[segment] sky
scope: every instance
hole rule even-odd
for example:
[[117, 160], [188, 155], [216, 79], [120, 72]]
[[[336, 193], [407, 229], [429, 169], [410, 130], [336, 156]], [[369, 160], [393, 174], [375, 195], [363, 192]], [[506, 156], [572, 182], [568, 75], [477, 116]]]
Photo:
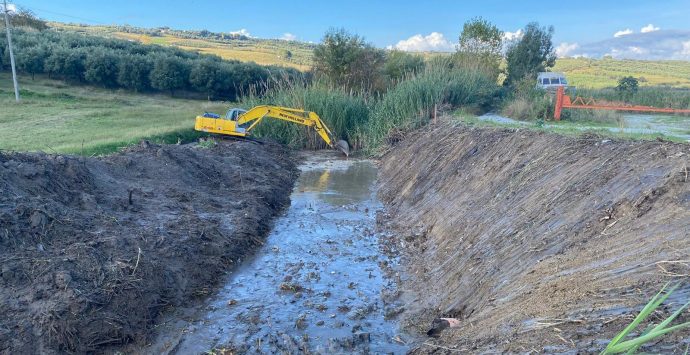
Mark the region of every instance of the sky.
[[292, 1], [270, 0], [215, 1], [205, 0], [125, 0], [111, 1], [89, 0], [12, 0], [16, 5], [30, 9], [40, 17], [48, 20], [94, 24], [127, 24], [140, 27], [157, 27], [166, 26], [176, 29], [205, 29], [215, 32], [241, 32], [258, 38], [280, 38], [317, 43], [330, 27], [344, 28], [351, 32], [359, 34], [378, 47], [412, 51], [429, 50], [445, 51], [452, 50], [466, 21], [476, 16], [481, 16], [498, 26], [505, 34], [507, 39], [520, 38], [520, 29], [533, 20], [543, 25], [553, 25], [555, 29], [553, 41], [559, 55], [596, 57], [606, 55], [644, 59], [690, 59], [690, 0], [628, 0], [624, 1], [592, 0], [565, 1], [431, 0], [400, 0]]

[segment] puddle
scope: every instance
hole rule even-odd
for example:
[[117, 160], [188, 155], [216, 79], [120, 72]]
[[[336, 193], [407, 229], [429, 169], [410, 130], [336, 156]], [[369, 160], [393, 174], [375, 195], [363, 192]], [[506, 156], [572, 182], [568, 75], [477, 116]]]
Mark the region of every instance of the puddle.
[[302, 164], [300, 177], [291, 196], [291, 205], [284, 215], [278, 219], [264, 246], [231, 275], [222, 289], [203, 306], [193, 310], [179, 310], [160, 326], [158, 339], [144, 352], [182, 354], [203, 353], [215, 348], [225, 348], [248, 353], [302, 352], [331, 353], [365, 352], [378, 353], [405, 353], [408, 348], [402, 343], [405, 337], [399, 333], [395, 320], [386, 320], [384, 314], [391, 311], [383, 302], [382, 295], [394, 287], [394, 281], [387, 279], [380, 266], [393, 262], [381, 252], [378, 237], [374, 232], [376, 211], [382, 207], [373, 190], [377, 169], [370, 161], [352, 160], [327, 160], [314, 158]]

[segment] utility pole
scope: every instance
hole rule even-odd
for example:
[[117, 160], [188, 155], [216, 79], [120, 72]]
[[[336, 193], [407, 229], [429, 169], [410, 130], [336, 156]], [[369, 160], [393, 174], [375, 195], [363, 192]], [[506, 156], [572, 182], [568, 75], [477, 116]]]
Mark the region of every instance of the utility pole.
[[16, 73], [16, 68], [11, 38], [10, 24], [9, 15], [9, 10], [7, 4], [7, 0], [3, 0], [4, 4], [6, 29], [8, 42], [9, 50], [11, 65], [13, 80], [15, 95], [16, 102], [20, 101], [19, 91]]

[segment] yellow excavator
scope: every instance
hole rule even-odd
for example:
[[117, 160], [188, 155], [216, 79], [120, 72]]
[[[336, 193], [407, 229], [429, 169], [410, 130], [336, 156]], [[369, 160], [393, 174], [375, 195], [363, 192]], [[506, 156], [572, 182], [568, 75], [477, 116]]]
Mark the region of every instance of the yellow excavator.
[[349, 157], [349, 146], [347, 142], [343, 140], [336, 141], [331, 132], [325, 124], [316, 113], [302, 110], [278, 106], [260, 105], [247, 110], [236, 108], [229, 109], [224, 117], [211, 113], [205, 113], [201, 116], [197, 116], [195, 122], [195, 130], [212, 133], [240, 137], [245, 137], [249, 136], [252, 130], [265, 118], [270, 118], [277, 119], [312, 127], [329, 147], [339, 150]]

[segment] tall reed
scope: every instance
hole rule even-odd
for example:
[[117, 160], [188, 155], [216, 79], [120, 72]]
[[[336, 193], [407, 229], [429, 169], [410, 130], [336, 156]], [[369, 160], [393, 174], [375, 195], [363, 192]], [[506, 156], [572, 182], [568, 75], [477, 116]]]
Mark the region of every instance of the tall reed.
[[[316, 112], [324, 121], [338, 139], [346, 139], [353, 149], [363, 149], [370, 152], [386, 142], [386, 138], [393, 133], [410, 129], [427, 123], [431, 117], [434, 108], [441, 105], [486, 107], [492, 103], [499, 90], [495, 82], [480, 72], [458, 69], [450, 69], [442, 63], [428, 66], [421, 73], [411, 74], [391, 87], [386, 92], [375, 97], [370, 95], [352, 92], [341, 88], [335, 88], [318, 81], [309, 84], [297, 83], [284, 84], [269, 90], [263, 96], [251, 95], [244, 98], [241, 104], [247, 108], [261, 104], [267, 104], [299, 108]], [[294, 147], [313, 149], [323, 148], [324, 144], [318, 137], [304, 127], [275, 120], [267, 120], [256, 129], [255, 134], [261, 136], [269, 136]]]

